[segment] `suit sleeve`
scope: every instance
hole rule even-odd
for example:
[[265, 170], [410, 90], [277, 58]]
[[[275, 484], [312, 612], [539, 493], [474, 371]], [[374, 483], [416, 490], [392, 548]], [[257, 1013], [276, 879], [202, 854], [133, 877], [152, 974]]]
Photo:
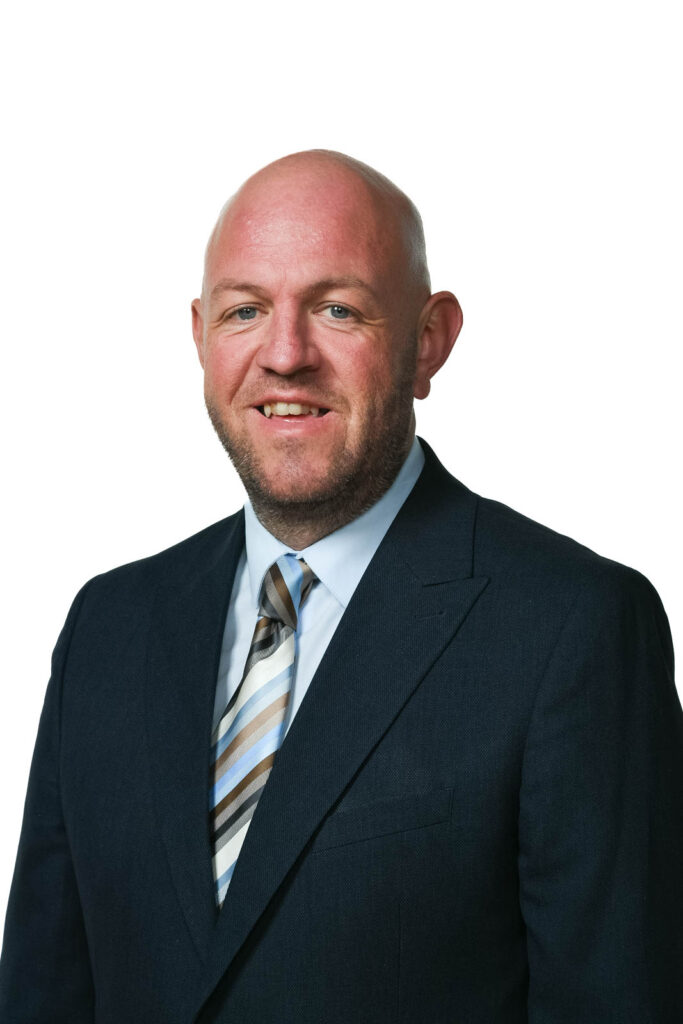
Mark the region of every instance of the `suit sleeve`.
[[22, 829], [7, 912], [0, 970], [0, 1020], [5, 1024], [91, 1024], [94, 1020], [94, 996], [85, 929], [61, 806], [59, 770], [59, 722], [63, 672], [72, 633], [84, 595], [84, 589], [75, 600], [53, 654], [52, 673], [45, 699], [31, 768]]
[[658, 596], [647, 580], [631, 570], [617, 568], [583, 586], [566, 621], [539, 687], [527, 737], [520, 797], [520, 901], [527, 929], [529, 971], [528, 1024], [679, 1024], [683, 1019], [683, 717], [673, 678], [673, 653], [667, 620]]

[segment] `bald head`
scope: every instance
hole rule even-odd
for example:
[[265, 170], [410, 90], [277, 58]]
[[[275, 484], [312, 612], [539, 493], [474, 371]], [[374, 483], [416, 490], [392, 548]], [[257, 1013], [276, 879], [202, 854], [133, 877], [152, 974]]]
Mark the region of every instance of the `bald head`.
[[[326, 204], [337, 208], [340, 216], [356, 216], [364, 230], [371, 222], [377, 237], [377, 256], [390, 261], [392, 274], [399, 273], [416, 303], [423, 303], [431, 292], [423, 228], [419, 212], [409, 197], [385, 176], [365, 163], [337, 151], [317, 149], [288, 155], [264, 167], [247, 180], [223, 207], [208, 242], [205, 255], [203, 294], [206, 288], [216, 247], [228, 227], [235, 221], [252, 216], [254, 210], [280, 209], [289, 199], [293, 208], [313, 210]], [[297, 202], [303, 196], [309, 197], [305, 203]]]
[[207, 248], [203, 292], [192, 304], [193, 335], [204, 374], [205, 399], [212, 423], [239, 472], [259, 519], [273, 534], [299, 550], [362, 514], [389, 488], [405, 459], [416, 427], [412, 399], [427, 397], [431, 379], [449, 355], [463, 318], [452, 292], [430, 293], [421, 220], [411, 201], [381, 173], [340, 153], [316, 150], [284, 157], [251, 177], [223, 208]]

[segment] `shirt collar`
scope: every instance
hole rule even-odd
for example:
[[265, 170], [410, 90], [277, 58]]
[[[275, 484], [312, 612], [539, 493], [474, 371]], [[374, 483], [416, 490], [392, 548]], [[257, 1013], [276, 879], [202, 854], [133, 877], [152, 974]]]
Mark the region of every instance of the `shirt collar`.
[[[302, 556], [318, 578], [341, 605], [345, 608], [389, 527], [418, 479], [425, 461], [418, 439], [414, 438], [413, 443], [400, 471], [389, 489], [371, 508], [346, 525], [304, 549], [292, 553]], [[252, 602], [257, 610], [262, 581], [268, 568], [283, 554], [293, 550], [268, 532], [257, 518], [251, 503], [245, 503], [245, 541]]]

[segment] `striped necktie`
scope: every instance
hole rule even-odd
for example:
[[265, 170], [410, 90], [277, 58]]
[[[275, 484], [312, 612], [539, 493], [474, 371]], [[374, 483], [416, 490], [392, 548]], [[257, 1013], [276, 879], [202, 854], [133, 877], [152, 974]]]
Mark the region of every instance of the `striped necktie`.
[[284, 721], [290, 694], [296, 651], [296, 634], [299, 610], [317, 577], [305, 562], [291, 554], [284, 554], [269, 568], [262, 586], [259, 614], [242, 678], [213, 734], [210, 805], [214, 879], [218, 907], [222, 906], [240, 850], [259, 798], [268, 778], [284, 734]]

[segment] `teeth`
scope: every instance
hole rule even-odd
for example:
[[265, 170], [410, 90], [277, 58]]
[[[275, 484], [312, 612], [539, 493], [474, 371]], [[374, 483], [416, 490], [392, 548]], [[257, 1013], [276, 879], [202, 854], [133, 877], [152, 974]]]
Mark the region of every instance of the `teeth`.
[[270, 404], [264, 404], [263, 409], [264, 415], [268, 418], [272, 416], [291, 416], [310, 415], [317, 417], [320, 411], [319, 407], [311, 406], [300, 403], [275, 402]]

